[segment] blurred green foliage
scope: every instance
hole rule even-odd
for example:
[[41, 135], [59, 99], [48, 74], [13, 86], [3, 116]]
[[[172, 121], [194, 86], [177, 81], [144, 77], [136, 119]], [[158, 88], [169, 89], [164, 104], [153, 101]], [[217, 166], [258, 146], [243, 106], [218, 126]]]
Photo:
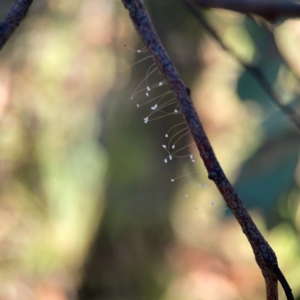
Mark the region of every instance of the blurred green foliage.
[[[152, 61], [146, 60], [130, 67], [148, 54], [129, 50], [143, 48], [120, 1], [95, 0], [83, 1], [36, 0], [27, 17], [0, 54], [0, 279], [0, 299], [6, 299], [165, 299], [256, 299], [264, 297], [264, 283], [250, 247], [235, 220], [231, 218], [216, 188], [208, 182], [206, 172], [190, 138], [186, 135], [179, 141], [182, 147], [189, 145], [184, 152], [185, 157], [164, 163], [167, 154], [161, 146], [167, 142], [165, 135], [171, 127], [182, 121], [181, 116], [173, 116], [144, 124], [143, 119], [151, 111], [149, 106], [135, 107], [147, 101], [144, 90], [137, 94], [132, 101], [128, 100], [149, 71]], [[296, 296], [300, 295], [299, 274], [299, 183], [299, 135], [289, 119], [275, 106], [256, 81], [202, 29], [180, 2], [145, 1], [158, 32], [173, 62], [191, 90], [194, 103], [223, 168], [268, 241], [277, 253], [279, 263]], [[274, 34], [267, 29], [265, 24], [231, 12], [213, 10], [205, 12], [206, 16], [228, 46], [240, 54], [246, 61], [259, 65], [272, 85], [280, 94], [284, 102], [291, 104], [298, 111], [300, 64], [296, 57], [300, 49], [299, 20], [288, 20], [273, 28]], [[13, 1], [0, 2], [0, 16], [4, 16]], [[156, 72], [147, 79], [151, 85], [162, 80], [161, 75]], [[152, 91], [152, 95], [158, 95], [167, 89], [163, 87]], [[194, 152], [195, 164], [188, 157]], [[169, 135], [178, 133], [178, 126]], [[169, 179], [179, 177], [173, 184]]]

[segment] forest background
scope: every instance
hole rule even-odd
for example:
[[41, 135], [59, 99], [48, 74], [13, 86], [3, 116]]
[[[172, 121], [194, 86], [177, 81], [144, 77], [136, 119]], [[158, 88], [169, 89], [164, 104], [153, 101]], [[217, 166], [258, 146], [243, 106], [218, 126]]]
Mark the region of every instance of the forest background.
[[[166, 142], [165, 133], [178, 121], [172, 117], [144, 124], [149, 108], [137, 108], [135, 104], [147, 101], [145, 93], [139, 93], [129, 100], [152, 64], [150, 58], [134, 66], [128, 66], [149, 55], [131, 50], [143, 48], [120, 1], [91, 0], [83, 1], [35, 0], [27, 17], [0, 54], [0, 265], [0, 299], [225, 299], [263, 299], [264, 283], [248, 243], [236, 222], [230, 215], [215, 187], [208, 181], [200, 159], [193, 165], [188, 157], [164, 163], [166, 153], [161, 146]], [[299, 272], [299, 190], [300, 180], [299, 157], [299, 134], [292, 123], [275, 105], [256, 80], [207, 33], [200, 26], [181, 2], [152, 0], [145, 1], [162, 41], [181, 75], [191, 89], [195, 105], [222, 166], [268, 241], [276, 252], [280, 266], [296, 296], [300, 297]], [[298, 20], [289, 20], [267, 26], [265, 21], [222, 10], [205, 11], [205, 15], [227, 45], [247, 61], [259, 65], [284, 102], [297, 110], [299, 88], [300, 64], [297, 58], [300, 48], [300, 24]], [[1, 1], [0, 6], [1, 20], [14, 1]], [[148, 79], [153, 83], [161, 81], [159, 73]], [[172, 183], [170, 179], [196, 171]], [[187, 136], [182, 142], [187, 145], [191, 142]]]

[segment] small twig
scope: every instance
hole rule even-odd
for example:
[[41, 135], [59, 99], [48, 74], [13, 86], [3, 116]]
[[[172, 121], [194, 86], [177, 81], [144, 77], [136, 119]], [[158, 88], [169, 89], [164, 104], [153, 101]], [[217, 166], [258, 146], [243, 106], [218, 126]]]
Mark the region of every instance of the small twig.
[[279, 96], [276, 92], [271, 86], [267, 79], [264, 75], [262, 70], [257, 66], [246, 62], [240, 57], [231, 49], [224, 44], [222, 40], [217, 33], [205, 19], [202, 14], [192, 7], [189, 1], [184, 0], [184, 2], [188, 8], [193, 14], [205, 29], [210, 33], [223, 49], [233, 57], [249, 72], [253, 75], [265, 91], [271, 98], [276, 105], [287, 115], [294, 124], [300, 134], [300, 120], [297, 114], [290, 106], [282, 104]]
[[34, 0], [16, 0], [14, 4], [2, 22], [0, 22], [0, 50], [2, 49], [5, 44], [12, 35], [16, 28], [18, 27], [20, 23], [25, 17], [33, 1]]
[[276, 53], [280, 58], [285, 65], [292, 73], [295, 77], [300, 84], [300, 78], [295, 69], [286, 59], [282, 54], [278, 47], [274, 34], [274, 26], [266, 21], [256, 18], [252, 15], [251, 14], [247, 14], [247, 17], [264, 29], [266, 33], [272, 40]]
[[192, 0], [196, 3], [203, 8], [219, 8], [233, 11], [245, 14], [254, 14], [262, 17], [268, 20], [272, 21], [276, 20], [280, 18], [291, 18], [300, 17], [300, 5], [297, 3], [293, 3], [268, 1], [264, 0], [263, 1], [251, 0]]
[[279, 268], [278, 265], [274, 265], [273, 268], [274, 272], [276, 275], [278, 279], [281, 284], [281, 285], [285, 292], [287, 299], [288, 300], [294, 300], [294, 299], [291, 288], [290, 287], [286, 279]]
[[258, 229], [224, 173], [215, 155], [212, 147], [208, 139], [191, 100], [189, 88], [184, 84], [169, 58], [153, 26], [149, 16], [141, 0], [122, 0], [125, 7], [129, 12], [132, 21], [137, 31], [147, 48], [157, 66], [167, 82], [181, 110], [183, 116], [189, 128], [208, 173], [208, 178], [214, 182], [219, 190], [225, 201], [240, 225], [250, 244], [253, 250], [256, 261], [262, 272], [266, 285], [267, 300], [278, 300], [277, 280], [277, 276], [274, 270], [274, 266], [278, 265], [276, 255]]

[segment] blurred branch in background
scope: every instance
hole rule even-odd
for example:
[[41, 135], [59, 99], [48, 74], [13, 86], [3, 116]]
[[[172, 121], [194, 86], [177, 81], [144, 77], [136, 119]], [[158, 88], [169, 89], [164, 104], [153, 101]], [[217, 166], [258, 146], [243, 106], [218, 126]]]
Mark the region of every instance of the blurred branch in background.
[[[51, 297], [55, 299], [67, 299], [67, 294], [74, 292], [79, 273], [94, 234], [97, 230], [105, 206], [104, 191], [108, 160], [106, 151], [99, 141], [99, 133], [102, 127], [100, 114], [104, 97], [108, 94], [114, 83], [116, 58], [113, 52], [113, 24], [112, 20], [113, 4], [102, 1], [78, 1], [33, 1], [29, 14], [0, 53], [0, 232], [0, 299], [8, 300], [19, 299], [43, 299]], [[13, 1], [0, 1], [1, 15], [6, 15], [8, 5], [12, 6]], [[104, 9], [107, 13], [99, 20], [99, 16]]]
[[34, 0], [16, 0], [14, 4], [4, 19], [0, 24], [0, 50], [2, 49], [5, 44], [19, 25], [21, 21], [25, 18], [28, 11], [33, 1]]
[[274, 90], [261, 69], [257, 66], [253, 64], [247, 62], [243, 60], [240, 56], [227, 46], [225, 45], [215, 29], [212, 27], [202, 14], [201, 12], [197, 11], [194, 7], [190, 5], [189, 1], [183, 1], [194, 16], [195, 16], [200, 23], [211, 35], [219, 44], [224, 50], [235, 58], [248, 72], [252, 74], [259, 83], [277, 106], [289, 117], [296, 127], [300, 135], [300, 118], [291, 106], [282, 104], [280, 97], [276, 91]]
[[241, 0], [243, 1], [219, 0], [191, 0], [196, 3], [203, 8], [219, 8], [233, 11], [245, 14], [254, 14], [262, 17], [273, 22], [279, 18], [291, 18], [300, 16], [300, 4], [296, 3], [288, 2], [290, 3], [285, 2], [261, 1]]

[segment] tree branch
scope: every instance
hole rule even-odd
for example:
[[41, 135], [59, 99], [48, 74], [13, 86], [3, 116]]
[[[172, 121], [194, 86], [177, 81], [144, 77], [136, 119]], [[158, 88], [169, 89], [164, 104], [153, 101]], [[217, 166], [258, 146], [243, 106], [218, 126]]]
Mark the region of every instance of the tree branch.
[[262, 20], [263, 19], [258, 20], [254, 15], [248, 14], [247, 15], [247, 16], [262, 28], [264, 29], [266, 33], [272, 40], [277, 54], [285, 65], [286, 67], [290, 69], [290, 70], [300, 83], [300, 78], [295, 69], [294, 66], [289, 63], [280, 51], [280, 50], [278, 47], [274, 33], [274, 25], [271, 24], [266, 21]]
[[274, 2], [263, 0], [264, 1], [250, 0], [193, 0], [193, 2], [197, 3], [200, 7], [205, 8], [219, 8], [233, 11], [245, 14], [254, 14], [262, 17], [273, 22], [279, 18], [292, 18], [300, 16], [300, 6], [298, 3], [286, 2]]
[[0, 50], [2, 49], [5, 44], [12, 35], [15, 30], [19, 25], [20, 23], [25, 17], [33, 1], [34, 0], [16, 0], [14, 4], [4, 19], [0, 24]]
[[257, 66], [246, 62], [240, 57], [231, 49], [224, 44], [222, 40], [217, 33], [206, 20], [201, 13], [197, 11], [190, 5], [189, 1], [184, 0], [184, 2], [193, 15], [194, 15], [202, 26], [208, 31], [224, 50], [237, 60], [249, 73], [251, 73], [254, 78], [258, 81], [261, 86], [270, 97], [273, 101], [283, 113], [287, 115], [294, 124], [298, 130], [298, 133], [300, 133], [300, 121], [299, 117], [292, 107], [283, 104], [278, 94], [271, 86], [267, 79], [264, 75], [263, 71]]
[[266, 283], [267, 293], [267, 300], [278, 300], [277, 280], [277, 276], [274, 271], [278, 266], [276, 255], [258, 229], [224, 173], [216, 157], [191, 100], [189, 88], [184, 84], [169, 58], [152, 24], [149, 16], [141, 0], [121, 0], [128, 11], [132, 21], [138, 33], [149, 51], [160, 71], [162, 73], [179, 105], [184, 118], [189, 128], [208, 173], [208, 178], [214, 182], [222, 195], [228, 206], [239, 223], [253, 250], [256, 261], [261, 270]]
[[294, 300], [294, 299], [291, 288], [290, 287], [284, 276], [278, 266], [279, 265], [274, 265], [274, 272], [276, 275], [278, 279], [281, 284], [281, 285], [284, 290], [287, 297], [287, 300]]

